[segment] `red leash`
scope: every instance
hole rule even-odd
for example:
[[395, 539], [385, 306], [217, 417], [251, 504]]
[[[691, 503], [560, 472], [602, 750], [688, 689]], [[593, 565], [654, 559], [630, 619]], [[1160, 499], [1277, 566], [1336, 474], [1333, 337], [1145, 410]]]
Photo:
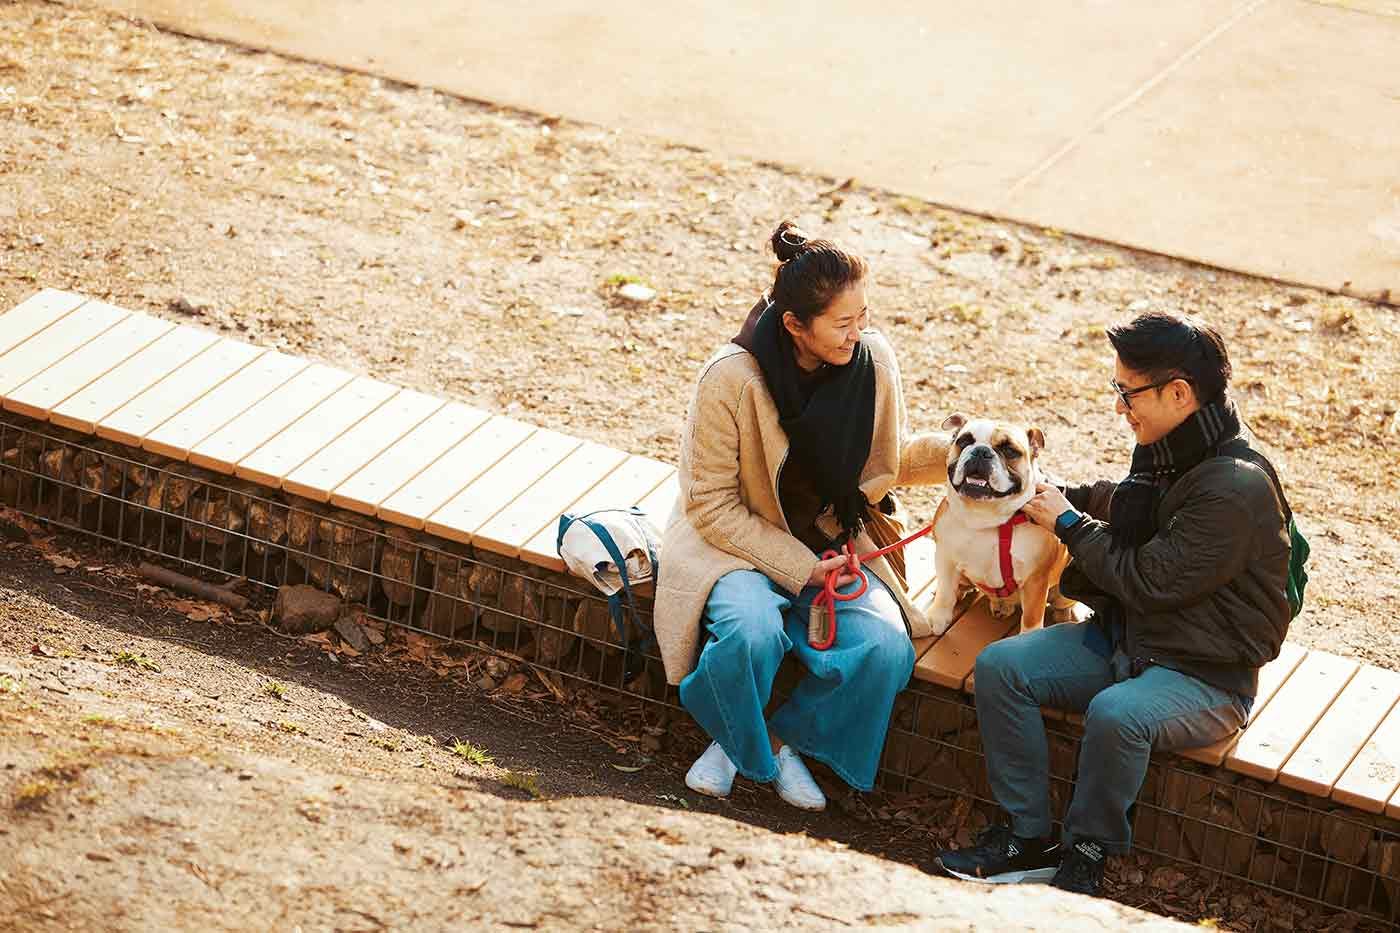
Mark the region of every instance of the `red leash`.
[[[837, 630], [835, 606], [838, 601], [851, 601], [863, 595], [868, 587], [868, 578], [860, 564], [903, 547], [932, 531], [935, 526], [931, 523], [921, 530], [889, 546], [855, 557], [848, 542], [844, 545], [841, 553], [830, 549], [820, 556], [824, 560], [844, 554], [848, 557], [847, 566], [830, 571], [827, 575], [822, 592], [817, 594], [812, 603], [813, 609], [821, 609], [829, 620], [827, 637], [822, 641], [813, 641], [809, 625], [809, 646], [816, 650], [827, 650], [835, 643]], [[836, 581], [843, 571], [853, 573], [859, 578], [858, 589], [843, 594], [836, 589]]]

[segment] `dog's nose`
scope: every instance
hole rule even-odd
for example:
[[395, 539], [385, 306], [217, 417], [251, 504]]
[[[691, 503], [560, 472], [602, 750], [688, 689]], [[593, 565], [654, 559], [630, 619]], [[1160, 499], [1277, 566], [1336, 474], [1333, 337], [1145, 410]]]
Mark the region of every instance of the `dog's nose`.
[[970, 450], [969, 455], [969, 460], [990, 460], [994, 459], [994, 453], [990, 448], [984, 445], [977, 445]]

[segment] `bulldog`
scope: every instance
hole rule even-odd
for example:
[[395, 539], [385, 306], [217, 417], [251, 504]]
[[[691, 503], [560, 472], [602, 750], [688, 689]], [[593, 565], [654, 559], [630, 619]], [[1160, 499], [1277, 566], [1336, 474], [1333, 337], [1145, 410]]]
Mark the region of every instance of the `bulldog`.
[[1031, 499], [1042, 476], [1037, 460], [1046, 443], [1040, 430], [987, 419], [972, 419], [955, 412], [941, 426], [950, 433], [947, 461], [948, 491], [934, 518], [936, 593], [927, 617], [937, 635], [951, 626], [960, 590], [968, 583], [987, 593], [993, 614], [1003, 617], [1012, 615], [1019, 601], [1022, 633], [1041, 627], [1052, 587], [1057, 618], [1072, 612], [1073, 602], [1059, 596], [1057, 583], [1069, 559], [1068, 550], [1054, 534], [1026, 520], [1018, 511]]

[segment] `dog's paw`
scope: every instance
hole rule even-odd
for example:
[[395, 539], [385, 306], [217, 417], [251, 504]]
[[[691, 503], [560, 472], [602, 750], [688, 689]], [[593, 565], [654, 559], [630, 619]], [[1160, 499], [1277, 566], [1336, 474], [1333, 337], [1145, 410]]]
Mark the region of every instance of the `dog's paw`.
[[988, 596], [989, 609], [993, 616], [1000, 618], [1007, 618], [1015, 614], [1019, 607], [1019, 600], [1014, 597], [1001, 598]]
[[931, 608], [926, 612], [925, 617], [931, 629], [931, 635], [940, 636], [945, 633], [954, 621], [954, 606], [946, 609]]

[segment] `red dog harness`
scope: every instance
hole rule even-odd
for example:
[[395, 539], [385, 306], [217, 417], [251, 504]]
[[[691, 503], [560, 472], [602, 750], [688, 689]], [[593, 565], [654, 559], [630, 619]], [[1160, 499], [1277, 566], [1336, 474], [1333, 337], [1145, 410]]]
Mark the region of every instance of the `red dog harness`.
[[998, 549], [1001, 573], [1003, 584], [998, 588], [992, 588], [978, 584], [979, 589], [991, 596], [1001, 598], [1009, 597], [1017, 591], [1018, 584], [1014, 576], [1011, 553], [1012, 536], [1015, 526], [1027, 522], [1027, 518], [1022, 512], [1017, 512], [1005, 523], [998, 527]]

